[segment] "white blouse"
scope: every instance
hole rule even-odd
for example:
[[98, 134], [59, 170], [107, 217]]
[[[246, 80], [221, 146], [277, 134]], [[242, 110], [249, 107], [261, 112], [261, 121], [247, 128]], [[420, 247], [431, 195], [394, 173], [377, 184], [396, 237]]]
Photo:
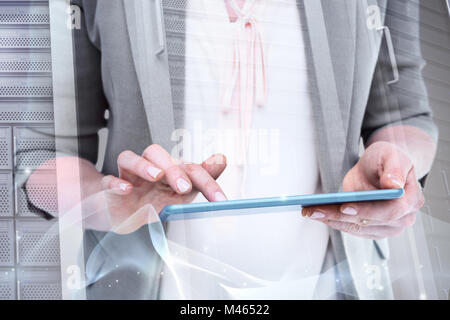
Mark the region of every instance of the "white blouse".
[[[257, 31], [261, 37], [267, 87], [265, 100], [254, 99], [250, 112], [250, 131], [242, 135], [242, 105], [224, 103], [223, 97], [226, 90], [261, 90], [250, 86], [237, 86], [233, 78], [233, 59], [239, 22], [230, 23], [224, 0], [194, 0], [187, 2], [186, 33], [185, 136], [183, 149], [186, 160], [200, 162], [212, 154], [220, 152], [227, 156], [228, 167], [218, 181], [229, 199], [249, 198], [306, 194], [320, 192], [320, 184], [312, 103], [308, 83], [308, 66], [306, 61], [302, 27], [295, 0], [271, 0], [257, 1], [251, 12], [246, 12], [251, 2], [247, 0], [242, 11], [257, 22]], [[250, 289], [247, 283], [234, 284], [234, 289], [224, 289], [223, 283], [203, 272], [194, 272], [192, 268], [180, 268], [176, 276], [182, 288], [184, 298], [200, 299], [205, 298], [282, 298], [311, 299], [322, 266], [329, 238], [326, 225], [302, 217], [299, 210], [273, 213], [169, 222], [167, 237], [170, 241], [190, 249], [181, 253], [184, 260], [195, 266], [201, 263], [193, 252], [204, 254], [223, 263], [247, 274], [270, 283], [269, 288], [262, 287]], [[181, 297], [171, 271], [164, 270], [160, 298], [167, 299]], [[255, 59], [253, 68], [262, 68], [260, 60]], [[200, 194], [194, 201], [207, 201]], [[253, 73], [251, 68], [250, 76], [260, 76], [260, 72]], [[240, 50], [247, 48], [248, 43], [242, 43]], [[303, 285], [293, 285], [298, 278]], [[255, 86], [263, 82], [256, 79]]]

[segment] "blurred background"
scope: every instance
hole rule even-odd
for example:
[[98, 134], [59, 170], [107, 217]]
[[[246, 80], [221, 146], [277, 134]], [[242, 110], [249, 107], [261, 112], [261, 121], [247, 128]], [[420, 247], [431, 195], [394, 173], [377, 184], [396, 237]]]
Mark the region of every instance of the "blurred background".
[[[402, 236], [391, 240], [391, 258], [390, 265], [396, 297], [408, 299], [429, 298], [450, 299], [449, 293], [450, 285], [450, 130], [450, 37], [449, 2], [444, 0], [400, 0], [414, 2], [420, 5], [421, 13], [420, 23], [421, 27], [420, 35], [422, 54], [427, 63], [424, 69], [423, 74], [428, 91], [430, 104], [434, 113], [434, 119], [439, 128], [439, 142], [437, 156], [431, 172], [427, 179], [425, 188], [426, 204], [418, 218], [417, 224]], [[396, 13], [401, 19], [403, 13]], [[400, 52], [396, 54], [408, 54]]]

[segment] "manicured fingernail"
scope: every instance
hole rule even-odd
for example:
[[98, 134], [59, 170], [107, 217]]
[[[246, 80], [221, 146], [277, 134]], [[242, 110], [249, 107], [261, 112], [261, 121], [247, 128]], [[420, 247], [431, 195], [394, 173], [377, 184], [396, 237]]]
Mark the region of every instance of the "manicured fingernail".
[[403, 188], [404, 184], [398, 179], [394, 176], [390, 174], [387, 175], [387, 176], [392, 183], [396, 185], [400, 188]]
[[177, 187], [180, 192], [183, 193], [187, 192], [190, 188], [190, 184], [185, 180], [181, 178], [177, 180]]
[[391, 182], [398, 186], [398, 188], [403, 188], [403, 184], [399, 181], [394, 179], [391, 179]]
[[341, 213], [348, 215], [356, 215], [358, 213], [356, 209], [352, 207], [347, 207], [341, 211], [343, 212]]
[[148, 167], [147, 170], [148, 173], [152, 178], [157, 179], [158, 175], [163, 171], [159, 169], [154, 167]]
[[325, 217], [325, 214], [321, 212], [316, 211], [316, 212], [313, 213], [310, 217], [310, 218], [315, 219], [320, 219]]
[[119, 187], [121, 191], [126, 191], [131, 188], [131, 186], [127, 184], [123, 183], [121, 183]]
[[225, 201], [227, 200], [224, 194], [220, 192], [216, 192], [214, 196], [215, 201]]

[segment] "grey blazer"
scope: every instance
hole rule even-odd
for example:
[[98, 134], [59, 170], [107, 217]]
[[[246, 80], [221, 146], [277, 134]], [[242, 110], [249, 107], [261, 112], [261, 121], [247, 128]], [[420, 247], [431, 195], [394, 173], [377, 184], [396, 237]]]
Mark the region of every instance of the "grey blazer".
[[[394, 0], [298, 0], [299, 15], [307, 25], [305, 36], [308, 60], [313, 71], [310, 77], [310, 85], [314, 95], [314, 108], [319, 146], [319, 166], [324, 192], [338, 191], [345, 173], [358, 161], [361, 141], [367, 141], [372, 134], [383, 127], [399, 124], [417, 126], [437, 139], [437, 129], [433, 123], [421, 72], [424, 62], [421, 57], [418, 35], [419, 8], [416, 1]], [[82, 28], [74, 31], [77, 87], [77, 104], [79, 119], [79, 151], [81, 156], [95, 163], [97, 158], [98, 130], [107, 125], [109, 133], [103, 172], [117, 175], [116, 159], [121, 152], [128, 149], [140, 154], [149, 144], [158, 143], [170, 150], [173, 145], [170, 136], [174, 129], [182, 124], [183, 110], [173, 109], [167, 50], [160, 50], [159, 35], [156, 27], [157, 11], [153, 0], [77, 0], [73, 2], [81, 7], [83, 15]], [[113, 264], [127, 254], [127, 248], [136, 244], [145, 245], [146, 249], [130, 259], [143, 259], [142, 254], [149, 263], [143, 271], [133, 264], [118, 268], [87, 288], [88, 298], [157, 298], [161, 263], [152, 246], [145, 228], [127, 236], [109, 235], [110, 240], [104, 249], [104, 265]], [[386, 241], [373, 241], [330, 230], [335, 262], [339, 262], [339, 274], [346, 279], [343, 290], [354, 298], [392, 298], [389, 274], [383, 266], [389, 254]], [[392, 35], [400, 79], [395, 84], [387, 85], [393, 74], [392, 64], [386, 47], [382, 30], [368, 27], [369, 7], [374, 5], [380, 8], [382, 25], [387, 26]], [[86, 258], [105, 235], [99, 232], [87, 231], [85, 237], [85, 254]], [[367, 266], [379, 268], [380, 285], [375, 287], [367, 285], [369, 273]], [[103, 119], [105, 110], [110, 110], [109, 120]], [[113, 279], [120, 279], [117, 284]]]

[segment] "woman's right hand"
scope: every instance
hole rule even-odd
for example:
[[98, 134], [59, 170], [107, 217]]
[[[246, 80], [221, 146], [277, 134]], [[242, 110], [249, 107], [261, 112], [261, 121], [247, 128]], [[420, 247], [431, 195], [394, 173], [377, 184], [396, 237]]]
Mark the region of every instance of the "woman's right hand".
[[227, 199], [216, 180], [226, 168], [226, 158], [222, 155], [213, 155], [201, 164], [178, 163], [168, 152], [158, 145], [154, 144], [149, 146], [140, 156], [131, 151], [123, 151], [118, 158], [119, 177], [109, 175], [102, 178], [101, 184], [106, 196], [106, 207], [104, 213], [109, 216], [101, 221], [108, 221], [108, 226], [98, 226], [94, 229], [108, 229], [117, 233], [124, 234], [133, 232], [148, 223], [148, 212], [140, 212], [150, 205], [158, 214], [164, 206], [172, 204], [191, 203], [200, 191], [208, 201], [222, 201]]

